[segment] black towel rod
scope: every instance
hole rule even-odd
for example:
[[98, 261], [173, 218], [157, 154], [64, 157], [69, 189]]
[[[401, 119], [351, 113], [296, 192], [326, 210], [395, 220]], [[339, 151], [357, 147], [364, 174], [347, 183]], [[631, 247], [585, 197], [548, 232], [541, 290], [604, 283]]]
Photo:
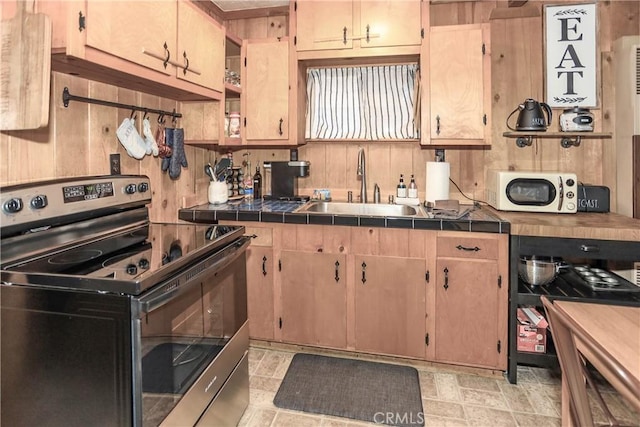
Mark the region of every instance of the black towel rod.
[[177, 113], [174, 108], [173, 112], [169, 112], [162, 110], [130, 105], [85, 97], [78, 96], [70, 94], [69, 89], [65, 87], [62, 94], [63, 105], [68, 108], [69, 101], [77, 101], [101, 105], [130, 110], [133, 111], [142, 111], [146, 113], [152, 113], [157, 114], [161, 117], [166, 116], [170, 116], [174, 118], [181, 118], [183, 114]]

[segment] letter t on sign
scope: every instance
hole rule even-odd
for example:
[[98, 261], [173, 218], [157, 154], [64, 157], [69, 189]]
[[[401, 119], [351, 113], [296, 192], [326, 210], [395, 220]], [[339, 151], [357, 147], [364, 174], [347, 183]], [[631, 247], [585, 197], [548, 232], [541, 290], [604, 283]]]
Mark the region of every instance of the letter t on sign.
[[577, 106], [588, 107], [598, 107], [597, 92], [597, 71], [596, 26], [597, 4], [576, 4], [575, 5], [545, 6], [545, 34], [546, 40], [545, 63], [546, 102], [552, 107], [560, 107], [565, 108]]

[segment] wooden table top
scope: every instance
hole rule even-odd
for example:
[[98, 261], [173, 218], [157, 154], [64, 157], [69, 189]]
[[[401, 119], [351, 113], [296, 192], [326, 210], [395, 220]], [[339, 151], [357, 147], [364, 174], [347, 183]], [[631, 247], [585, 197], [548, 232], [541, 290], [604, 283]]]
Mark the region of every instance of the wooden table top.
[[593, 213], [579, 212], [575, 214], [537, 213], [499, 211], [488, 208], [492, 210], [496, 216], [510, 223], [511, 235], [592, 239], [605, 240], [632, 241], [640, 241], [640, 220], [614, 213]]
[[555, 300], [553, 304], [558, 310], [563, 312], [569, 317], [574, 320], [577, 325], [588, 336], [592, 337], [594, 342], [598, 343], [611, 358], [617, 360], [627, 369], [629, 374], [634, 378], [635, 382], [640, 383], [640, 307], [634, 307]]

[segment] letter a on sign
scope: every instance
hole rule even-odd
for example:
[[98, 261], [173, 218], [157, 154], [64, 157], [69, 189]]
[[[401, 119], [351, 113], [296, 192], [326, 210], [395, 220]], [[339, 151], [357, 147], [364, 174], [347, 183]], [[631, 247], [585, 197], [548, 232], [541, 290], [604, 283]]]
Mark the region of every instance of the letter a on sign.
[[546, 63], [545, 67], [546, 101], [551, 107], [571, 107], [575, 106], [590, 107], [597, 107], [597, 92], [596, 29], [596, 4], [575, 4], [577, 5], [545, 6]]

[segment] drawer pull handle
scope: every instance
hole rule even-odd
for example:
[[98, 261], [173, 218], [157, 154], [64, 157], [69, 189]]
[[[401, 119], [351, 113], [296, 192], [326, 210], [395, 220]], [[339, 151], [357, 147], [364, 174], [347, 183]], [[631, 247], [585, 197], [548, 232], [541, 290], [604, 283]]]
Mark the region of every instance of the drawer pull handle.
[[581, 245], [580, 248], [581, 251], [586, 252], [599, 252], [599, 247], [594, 245]]
[[362, 269], [362, 278], [361, 280], [363, 284], [366, 282], [366, 266], [367, 266], [365, 262], [363, 261], [361, 265]]
[[472, 248], [471, 247], [467, 247], [460, 245], [459, 245], [455, 247], [459, 250], [470, 251], [478, 252], [477, 251], [481, 250], [480, 248], [476, 246]]
[[335, 264], [335, 281], [338, 282], [339, 282], [340, 278], [339, 277], [339, 267], [340, 265], [338, 261], [336, 261]]
[[449, 271], [448, 268], [446, 268], [442, 271], [444, 271], [444, 284], [443, 286], [445, 290], [445, 292], [448, 288], [449, 287], [448, 282], [449, 281], [448, 274]]
[[343, 29], [343, 44], [347, 45], [347, 28], [346, 25]]
[[263, 256], [262, 263], [262, 272], [263, 276], [266, 276], [267, 274], [266, 267], [266, 263], [267, 259], [266, 256]]
[[280, 118], [279, 123], [279, 131], [278, 131], [280, 136], [284, 135], [283, 134], [283, 130], [282, 128], [283, 124], [283, 120], [284, 119]]

